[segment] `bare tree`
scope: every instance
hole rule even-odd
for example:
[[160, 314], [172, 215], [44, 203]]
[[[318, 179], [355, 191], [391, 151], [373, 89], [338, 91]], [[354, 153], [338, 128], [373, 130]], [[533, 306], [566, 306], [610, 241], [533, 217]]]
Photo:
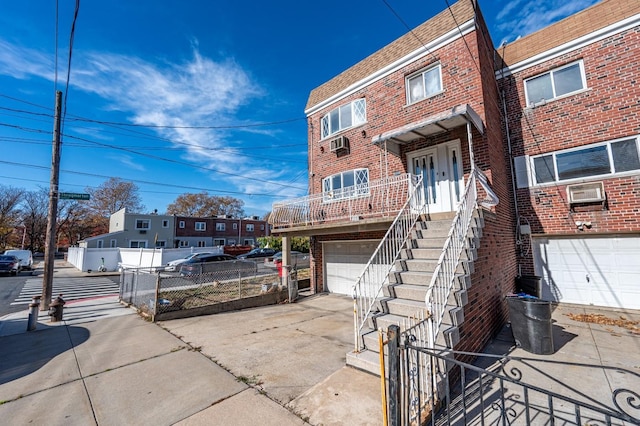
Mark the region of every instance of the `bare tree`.
[[7, 247], [9, 237], [13, 234], [15, 227], [20, 224], [20, 211], [19, 206], [24, 191], [21, 189], [15, 188], [8, 186], [0, 185], [0, 247], [4, 248]]
[[90, 214], [108, 220], [110, 215], [126, 207], [128, 212], [137, 213], [144, 209], [141, 199], [138, 193], [139, 189], [134, 183], [125, 181], [119, 178], [111, 178], [96, 188], [86, 188], [86, 192], [90, 194], [90, 199], [87, 204], [87, 208]]
[[22, 220], [25, 227], [25, 239], [26, 247], [33, 251], [44, 251], [47, 225], [49, 196], [48, 189], [41, 188], [38, 190], [25, 192], [22, 203]]
[[176, 200], [167, 207], [167, 214], [171, 214], [194, 217], [210, 217], [220, 215], [227, 215], [231, 217], [240, 217], [244, 216], [244, 212], [243, 208], [244, 202], [233, 197], [228, 197], [210, 196], [206, 192], [196, 193], [188, 193], [178, 196]]

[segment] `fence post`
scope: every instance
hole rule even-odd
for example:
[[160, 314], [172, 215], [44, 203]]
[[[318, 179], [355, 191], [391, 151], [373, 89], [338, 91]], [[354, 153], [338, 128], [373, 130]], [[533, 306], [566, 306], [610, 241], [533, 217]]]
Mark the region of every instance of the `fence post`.
[[390, 426], [400, 426], [401, 422], [400, 399], [400, 328], [396, 325], [390, 325], [387, 332], [388, 340], [388, 353], [389, 375], [389, 418]]
[[154, 298], [155, 298], [153, 306], [152, 318], [152, 322], [155, 322], [155, 319], [158, 311], [159, 295], [160, 280], [160, 276], [159, 272], [156, 276], [155, 294]]

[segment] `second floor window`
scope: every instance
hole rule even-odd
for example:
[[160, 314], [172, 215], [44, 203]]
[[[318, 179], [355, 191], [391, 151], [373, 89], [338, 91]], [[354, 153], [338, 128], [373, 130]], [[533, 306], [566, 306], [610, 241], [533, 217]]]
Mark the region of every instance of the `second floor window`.
[[368, 169], [364, 168], [351, 170], [336, 174], [323, 179], [322, 188], [323, 186], [323, 201], [337, 200], [347, 198], [355, 198], [369, 194], [369, 178]]
[[586, 85], [583, 62], [580, 61], [561, 67], [555, 69], [528, 79], [524, 81], [527, 106], [531, 106], [544, 101], [547, 101], [585, 89]]
[[237, 223], [233, 223], [233, 226], [232, 226], [234, 230], [237, 230], [238, 226], [238, 225]]
[[185, 221], [179, 221], [179, 228], [183, 229], [184, 227], [185, 229]]
[[150, 229], [150, 220], [148, 219], [138, 219], [136, 220], [135, 229], [141, 229], [145, 230]]
[[254, 224], [247, 224], [246, 227], [246, 231], [251, 232], [255, 231], [254, 230]]
[[341, 106], [332, 110], [321, 119], [322, 138], [325, 138], [331, 135], [348, 128], [362, 124], [366, 121], [366, 102], [364, 98], [362, 98]]
[[164, 228], [168, 228], [169, 226], [169, 221], [167, 220], [163, 220], [162, 223], [162, 227]]
[[198, 231], [205, 231], [206, 229], [206, 223], [204, 222], [195, 222], [195, 230]]
[[216, 223], [216, 231], [225, 231], [226, 228], [225, 223]]
[[442, 91], [441, 66], [437, 65], [412, 75], [408, 77], [406, 85], [407, 89], [407, 103], [411, 104], [430, 97]]

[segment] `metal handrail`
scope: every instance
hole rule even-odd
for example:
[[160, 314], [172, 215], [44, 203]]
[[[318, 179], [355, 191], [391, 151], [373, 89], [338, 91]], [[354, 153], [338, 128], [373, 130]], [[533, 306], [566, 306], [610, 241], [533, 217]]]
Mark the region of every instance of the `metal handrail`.
[[477, 174], [476, 170], [473, 166], [466, 186], [464, 194], [458, 208], [433, 275], [424, 300], [429, 313], [427, 320], [428, 324], [428, 347], [434, 347], [435, 343], [446, 309], [447, 302], [456, 278], [458, 277], [457, 271], [462, 253], [465, 247], [471, 224], [472, 217], [477, 207], [477, 193], [476, 184]]
[[275, 203], [269, 218], [269, 223], [276, 229], [280, 229], [298, 226], [306, 226], [345, 221], [355, 221], [372, 217], [393, 217], [397, 212], [397, 206], [402, 205], [412, 189], [412, 174], [406, 173], [371, 181], [333, 191], [319, 193]]
[[413, 182], [411, 191], [408, 198], [379, 244], [353, 287], [354, 313], [354, 329], [355, 353], [360, 352], [360, 333], [378, 298], [384, 285], [388, 283], [389, 275], [393, 267], [408, 239], [419, 217], [426, 212], [426, 205], [424, 201], [423, 182], [421, 176], [411, 176]]

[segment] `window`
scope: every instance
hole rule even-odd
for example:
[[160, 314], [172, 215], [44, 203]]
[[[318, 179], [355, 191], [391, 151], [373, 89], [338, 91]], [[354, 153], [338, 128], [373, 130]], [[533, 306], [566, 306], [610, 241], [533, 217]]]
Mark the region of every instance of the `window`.
[[243, 244], [246, 245], [253, 246], [254, 244], [254, 240], [252, 239], [244, 239], [244, 240]]
[[103, 248], [103, 240], [98, 240], [97, 243], [97, 248]]
[[150, 229], [150, 220], [148, 219], [136, 219], [135, 229], [141, 229], [146, 230]]
[[162, 220], [162, 227], [164, 228], [168, 228], [169, 226], [169, 221], [167, 220]]
[[578, 148], [570, 149], [532, 157], [533, 183], [537, 184], [555, 182], [597, 176], [603, 176], [632, 171], [640, 171], [640, 153], [638, 145], [638, 137], [590, 145]]
[[574, 63], [555, 69], [543, 74], [528, 79], [524, 81], [527, 104], [529, 106], [542, 102], [551, 100], [582, 90], [586, 88], [586, 84], [584, 72], [584, 66], [582, 60]]
[[131, 248], [146, 248], [147, 246], [147, 241], [145, 240], [131, 240], [129, 246]]
[[166, 247], [166, 241], [162, 240], [158, 240], [157, 242], [156, 240], [156, 248], [162, 248]]
[[185, 240], [180, 240], [179, 245], [181, 247], [187, 247], [189, 246], [189, 242]]
[[205, 231], [206, 229], [206, 223], [204, 222], [195, 222], [195, 230], [198, 231]]
[[213, 241], [213, 245], [216, 246], [224, 246], [225, 244], [225, 240], [223, 239], [214, 239]]
[[117, 240], [115, 239], [111, 239], [110, 242], [110, 248], [114, 248], [117, 247]]
[[197, 247], [206, 247], [206, 241], [203, 241], [201, 240], [197, 242]]
[[216, 223], [216, 231], [225, 231], [226, 228], [225, 223]]
[[233, 223], [232, 228], [234, 229], [232, 230], [237, 230], [238, 226], [238, 225], [237, 223]]
[[408, 105], [430, 97], [442, 91], [441, 66], [437, 65], [416, 74], [409, 76], [406, 83]]
[[185, 221], [179, 221], [179, 228], [183, 228], [181, 229], [185, 228]]
[[229, 239], [227, 242], [228, 245], [234, 245], [236, 244], [236, 240], [234, 239]]
[[364, 98], [362, 98], [341, 106], [332, 110], [321, 119], [321, 125], [322, 139], [338, 132], [354, 126], [360, 125], [366, 121], [366, 102]]
[[261, 224], [260, 228], [261, 230], [265, 230], [265, 225], [263, 224]]
[[254, 224], [246, 224], [246, 231], [251, 232], [255, 231], [254, 230]]
[[369, 195], [369, 179], [368, 168], [352, 170], [336, 174], [323, 179], [322, 188], [323, 186], [323, 201], [337, 200], [347, 198], [354, 198]]

